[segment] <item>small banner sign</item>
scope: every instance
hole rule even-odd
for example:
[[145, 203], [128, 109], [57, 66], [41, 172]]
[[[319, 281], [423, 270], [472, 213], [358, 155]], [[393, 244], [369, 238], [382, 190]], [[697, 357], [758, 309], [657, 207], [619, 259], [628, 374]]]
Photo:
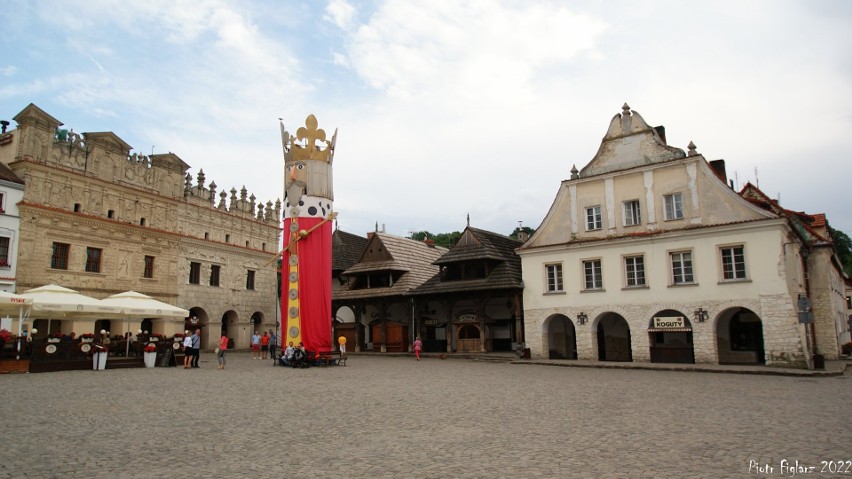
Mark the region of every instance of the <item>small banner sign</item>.
[[685, 328], [685, 317], [653, 317], [653, 329], [664, 329]]

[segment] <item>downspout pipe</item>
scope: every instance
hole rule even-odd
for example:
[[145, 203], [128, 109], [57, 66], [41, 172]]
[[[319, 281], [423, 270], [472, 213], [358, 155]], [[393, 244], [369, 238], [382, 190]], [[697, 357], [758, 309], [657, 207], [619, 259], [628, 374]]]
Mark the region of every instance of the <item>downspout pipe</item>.
[[[811, 250], [803, 246], [800, 250], [800, 255], [802, 263], [805, 294], [805, 298], [811, 299], [811, 295], [809, 277], [808, 259], [811, 253]], [[809, 362], [813, 368], [813, 355], [818, 354], [815, 333], [815, 320], [811, 320], [805, 327], [809, 329], [811, 340], [811, 357]], [[811, 304], [811, 312], [813, 309], [812, 302]]]

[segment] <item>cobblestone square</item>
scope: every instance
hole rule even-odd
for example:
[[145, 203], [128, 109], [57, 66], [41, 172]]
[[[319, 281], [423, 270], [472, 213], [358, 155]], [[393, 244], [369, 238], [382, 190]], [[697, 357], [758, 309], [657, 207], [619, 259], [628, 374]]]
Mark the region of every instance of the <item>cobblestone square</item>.
[[0, 375], [0, 409], [3, 419], [0, 478], [106, 477], [117, 478], [205, 477], [438, 477], [487, 478], [566, 477], [792, 477], [789, 466], [795, 463], [817, 467], [811, 475], [800, 473], [794, 477], [852, 477], [848, 474], [821, 472], [822, 461], [852, 461], [852, 438], [848, 419], [852, 413], [852, 381], [849, 374], [829, 379], [658, 371], [552, 367], [451, 359], [350, 356], [347, 366], [296, 370], [271, 366], [271, 361], [253, 361], [246, 352], [228, 352], [228, 369], [217, 370], [213, 353], [202, 354], [201, 369], [163, 368]]

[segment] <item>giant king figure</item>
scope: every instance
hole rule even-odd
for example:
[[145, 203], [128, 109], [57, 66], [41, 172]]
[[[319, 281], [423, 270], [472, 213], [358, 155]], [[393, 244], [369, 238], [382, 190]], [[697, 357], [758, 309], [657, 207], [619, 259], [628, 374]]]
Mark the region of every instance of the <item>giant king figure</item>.
[[309, 115], [305, 122], [305, 127], [298, 128], [295, 136], [290, 135], [281, 123], [281, 131], [285, 162], [285, 195], [284, 244], [282, 268], [282, 326], [282, 344], [303, 342], [306, 349], [314, 352], [331, 350], [331, 279], [332, 229], [331, 221], [337, 216], [333, 209], [333, 188], [332, 165], [337, 133], [336, 129], [331, 141], [327, 140], [325, 131], [317, 128], [318, 122], [314, 115]]

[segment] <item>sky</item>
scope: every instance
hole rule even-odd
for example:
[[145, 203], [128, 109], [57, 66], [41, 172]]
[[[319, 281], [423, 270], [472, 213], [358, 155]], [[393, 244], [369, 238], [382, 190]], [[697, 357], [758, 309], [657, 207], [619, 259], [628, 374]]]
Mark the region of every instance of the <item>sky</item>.
[[32, 102], [76, 132], [112, 131], [141, 154], [173, 152], [189, 165], [194, 179], [200, 170], [221, 189], [245, 188], [263, 202], [283, 198], [283, 160], [278, 118], [292, 133], [313, 113], [329, 136], [338, 128], [334, 165], [334, 204], [340, 229], [362, 235], [377, 229], [404, 236], [419, 230], [441, 233], [464, 230], [468, 215], [472, 226], [508, 235], [520, 224], [537, 228], [574, 164], [580, 170], [594, 157], [611, 119], [625, 102], [651, 125], [665, 125], [669, 145], [685, 149], [692, 140], [707, 160], [726, 159], [728, 175], [740, 187], [750, 180], [789, 210], [826, 214], [831, 226], [852, 235], [852, 203], [845, 192], [852, 170], [847, 154], [852, 150], [852, 2], [837, 0], [710, 1], [350, 0], [310, 1], [268, 0], [97, 0], [73, 1], [3, 0], [0, 17], [0, 119], [10, 120]]

